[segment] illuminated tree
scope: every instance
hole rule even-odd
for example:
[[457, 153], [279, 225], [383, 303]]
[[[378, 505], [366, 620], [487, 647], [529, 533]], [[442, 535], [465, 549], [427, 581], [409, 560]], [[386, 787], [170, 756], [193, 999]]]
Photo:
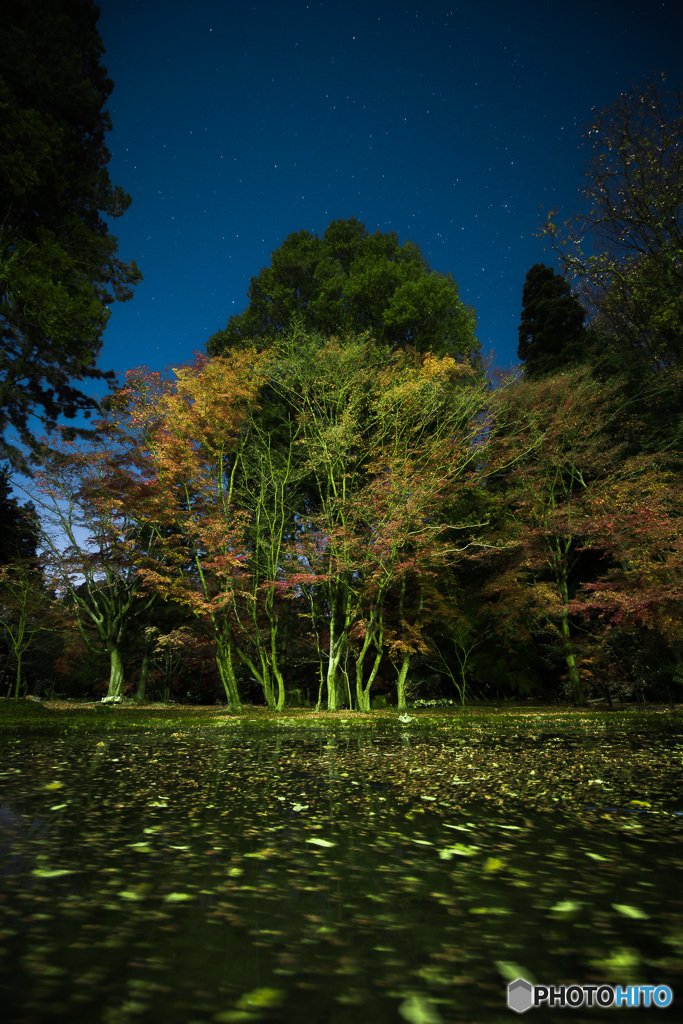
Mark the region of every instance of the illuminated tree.
[[206, 346], [209, 355], [220, 355], [237, 346], [255, 344], [270, 346], [293, 333], [332, 336], [371, 335], [376, 341], [394, 348], [409, 345], [424, 353], [430, 351], [466, 359], [476, 358], [480, 346], [474, 335], [475, 315], [460, 299], [457, 286], [451, 275], [432, 272], [417, 246], [409, 241], [400, 246], [396, 232], [369, 234], [362, 223], [352, 218], [331, 222], [321, 239], [305, 230], [289, 235], [280, 247], [272, 253], [271, 264], [250, 281], [248, 309], [231, 317], [225, 329], [214, 334]]
[[[130, 441], [110, 419], [97, 421], [98, 436], [76, 442], [68, 438], [65, 431], [58, 431], [45, 441], [42, 460], [36, 474], [32, 494], [41, 511], [41, 542], [44, 550], [46, 581], [58, 595], [72, 603], [83, 640], [91, 651], [98, 650], [94, 637], [108, 654], [111, 663], [107, 699], [118, 700], [122, 697], [124, 680], [123, 652], [127, 630], [141, 601], [142, 579], [135, 566], [135, 557], [150, 556], [155, 542], [153, 534], [140, 535], [134, 502], [150, 501], [151, 495], [140, 481], [144, 468], [131, 446]], [[150, 607], [155, 597], [147, 596], [142, 603]]]

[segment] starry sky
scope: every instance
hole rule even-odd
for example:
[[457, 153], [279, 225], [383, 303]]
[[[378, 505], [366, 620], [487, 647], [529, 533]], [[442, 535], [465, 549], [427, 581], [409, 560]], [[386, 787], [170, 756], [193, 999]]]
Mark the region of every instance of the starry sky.
[[135, 258], [145, 278], [131, 302], [113, 305], [99, 366], [120, 371], [143, 364], [157, 370], [189, 361], [231, 314], [246, 308], [248, 285], [288, 234], [304, 229], [321, 235], [332, 219], [356, 217], [371, 231], [396, 231], [400, 240], [417, 243], [433, 270], [453, 273], [463, 299], [477, 310], [481, 347], [503, 368], [515, 365], [524, 276], [534, 262], [555, 263], [535, 232], [551, 207], [568, 216], [580, 207], [579, 190], [587, 154], [580, 149], [582, 125], [636, 81], [665, 70], [671, 87], [683, 80], [681, 0], [578, 0], [560, 5], [530, 0], [450, 0], [100, 0], [99, 30], [107, 52], [102, 60], [115, 84], [108, 106], [115, 127], [108, 137], [110, 178], [133, 196], [129, 211], [110, 225], [123, 259]]

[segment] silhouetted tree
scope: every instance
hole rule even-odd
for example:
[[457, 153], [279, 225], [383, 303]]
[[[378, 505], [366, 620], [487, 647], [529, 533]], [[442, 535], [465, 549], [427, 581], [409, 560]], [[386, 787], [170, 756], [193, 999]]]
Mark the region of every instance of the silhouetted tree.
[[100, 62], [104, 47], [95, 26], [99, 11], [89, 0], [7, 0], [3, 6], [0, 58], [0, 329], [0, 449], [15, 466], [26, 468], [26, 456], [6, 434], [12, 429], [30, 450], [38, 444], [28, 421], [36, 415], [49, 430], [60, 416], [74, 418], [79, 412], [97, 409], [97, 402], [74, 386], [73, 381], [113, 377], [95, 367], [111, 302], [128, 299], [141, 276], [134, 262], [126, 265], [117, 258], [117, 239], [110, 235], [104, 217], [118, 217], [130, 206], [130, 197], [110, 182], [107, 166], [110, 156], [104, 141], [112, 122], [104, 108], [113, 86]]
[[522, 315], [519, 332], [518, 358], [524, 362], [525, 377], [533, 379], [549, 376], [585, 361], [589, 353], [590, 337], [585, 325], [586, 312], [562, 276], [543, 264], [534, 264], [527, 273], [522, 297]]

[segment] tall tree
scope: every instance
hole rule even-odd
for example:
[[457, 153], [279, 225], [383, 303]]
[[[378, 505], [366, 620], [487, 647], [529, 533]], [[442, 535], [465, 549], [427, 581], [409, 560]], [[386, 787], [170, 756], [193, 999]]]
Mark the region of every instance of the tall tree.
[[571, 218], [560, 228], [554, 221], [557, 210], [550, 213], [546, 230], [566, 271], [581, 283], [582, 295], [594, 317], [603, 321], [622, 355], [641, 356], [642, 365], [680, 366], [683, 349], [683, 91], [666, 89], [655, 80], [648, 80], [621, 94], [617, 100], [603, 111], [596, 111], [583, 136], [590, 151], [583, 192], [584, 212]]
[[[519, 382], [505, 393], [497, 411], [504, 429], [495, 435], [492, 447], [501, 461], [515, 459], [520, 451], [527, 452], [518, 461], [504, 491], [507, 511], [500, 528], [504, 537], [518, 545], [516, 554], [507, 551], [496, 582], [491, 589], [500, 608], [553, 624], [563, 653], [573, 699], [579, 703], [586, 697], [577, 655], [576, 614], [580, 608], [625, 615], [627, 610], [663, 605], [668, 580], [674, 602], [680, 599], [680, 547], [674, 500], [665, 500], [672, 482], [649, 456], [628, 457], [628, 446], [607, 429], [613, 421], [616, 385], [606, 385], [592, 379], [587, 368], [535, 382]], [[593, 598], [578, 602], [577, 594], [590, 592]]]
[[[211, 360], [200, 356], [193, 365], [177, 368], [175, 381], [162, 381], [159, 375], [137, 371], [130, 374], [115, 403], [122, 423], [128, 423], [139, 438], [140, 451], [149, 454], [155, 499], [141, 512], [158, 543], [159, 557], [141, 559], [139, 569], [151, 592], [170, 598], [189, 609], [204, 626], [216, 645], [216, 663], [231, 713], [242, 710], [235, 672], [235, 633], [243, 621], [232, 613], [241, 600], [253, 601], [264, 592], [257, 584], [258, 595], [250, 588], [250, 547], [245, 536], [261, 506], [251, 507], [249, 499], [263, 500], [268, 511], [277, 509], [281, 492], [276, 475], [272, 487], [267, 483], [262, 492], [247, 495], [246, 508], [238, 485], [245, 452], [251, 441], [250, 412], [261, 386], [260, 359], [252, 349]], [[263, 514], [263, 530], [278, 529], [278, 511], [273, 519]], [[272, 547], [263, 553], [266, 566], [272, 556]], [[254, 622], [257, 646], [260, 639], [259, 624]]]
[[[456, 521], [449, 515], [457, 497], [472, 487], [475, 462], [483, 454], [482, 419], [489, 397], [485, 383], [468, 367], [447, 356], [439, 358], [410, 349], [393, 355], [362, 338], [335, 342], [279, 367], [276, 386], [297, 408], [300, 442], [306, 452], [308, 469], [315, 480], [315, 501], [300, 512], [299, 557], [317, 583], [327, 614], [314, 616], [322, 632], [320, 647], [325, 654], [328, 709], [337, 710], [340, 701], [353, 699], [345, 671], [349, 656], [355, 663], [355, 705], [360, 710], [370, 709], [370, 691], [386, 641], [399, 663], [399, 695], [403, 689], [411, 655], [421, 648], [419, 611], [405, 587], [419, 588], [422, 576], [449, 553], [455, 558], [473, 524], [468, 514]], [[376, 658], [366, 678], [365, 656]], [[389, 606], [392, 614], [388, 622], [384, 614]], [[449, 543], [441, 542], [450, 531]]]
[[10, 474], [7, 468], [0, 468], [0, 566], [11, 562], [35, 558], [37, 553], [38, 535], [38, 526], [35, 508], [31, 502], [21, 507], [16, 498], [11, 496]]
[[534, 264], [527, 273], [522, 296], [522, 315], [519, 330], [518, 358], [524, 362], [525, 377], [535, 379], [552, 374], [585, 361], [589, 351], [589, 335], [585, 327], [586, 312], [562, 276], [543, 264]]
[[248, 308], [242, 313], [231, 316], [225, 329], [211, 336], [207, 345], [208, 355], [219, 355], [238, 345], [257, 343], [267, 347], [294, 330], [331, 336], [369, 334], [376, 340], [393, 348], [410, 345], [422, 352], [430, 351], [463, 359], [476, 358], [480, 347], [475, 335], [475, 312], [461, 302], [453, 276], [433, 272], [415, 244], [409, 241], [401, 245], [395, 232], [370, 234], [356, 218], [331, 222], [321, 238], [305, 230], [291, 234], [271, 256], [271, 264], [250, 281]]
[[109, 232], [105, 217], [119, 217], [132, 201], [121, 188], [112, 186], [107, 169], [110, 156], [104, 142], [112, 121], [104, 108], [113, 86], [100, 62], [104, 49], [95, 24], [99, 13], [90, 0], [9, 0], [4, 4], [0, 60], [0, 448], [15, 465], [26, 469], [26, 456], [7, 434], [12, 431], [32, 451], [38, 443], [29, 424], [34, 415], [50, 430], [61, 415], [68, 418], [97, 409], [97, 403], [72, 382], [112, 377], [95, 367], [111, 302], [127, 300], [141, 276], [134, 262], [124, 263], [117, 256], [117, 241]]
[[41, 464], [35, 475], [34, 495], [42, 511], [41, 534], [47, 576], [59, 595], [67, 598], [76, 613], [78, 627], [88, 648], [97, 651], [97, 643], [106, 651], [110, 661], [109, 699], [120, 699], [123, 693], [124, 677], [123, 654], [127, 630], [143, 605], [150, 607], [155, 595], [140, 596], [142, 580], [136, 568], [136, 558], [152, 557], [155, 552], [156, 534], [140, 529], [140, 514], [134, 501], [144, 504], [154, 501], [150, 487], [145, 485], [145, 463], [139, 459], [131, 441], [110, 418], [96, 421], [97, 436], [78, 444], [58, 429], [45, 446]]

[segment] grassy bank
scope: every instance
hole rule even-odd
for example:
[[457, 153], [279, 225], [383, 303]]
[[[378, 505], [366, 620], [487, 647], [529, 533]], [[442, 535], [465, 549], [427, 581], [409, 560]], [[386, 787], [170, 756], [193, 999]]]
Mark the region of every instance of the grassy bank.
[[118, 706], [78, 702], [48, 702], [1, 700], [0, 705], [0, 736], [92, 734], [142, 731], [166, 733], [218, 732], [222, 730], [344, 732], [361, 730], [401, 732], [410, 735], [459, 733], [476, 737], [558, 735], [683, 734], [683, 715], [680, 708], [673, 710], [659, 706], [650, 706], [643, 712], [632, 706], [621, 706], [613, 710], [521, 704], [517, 705], [469, 705], [464, 708], [430, 708], [410, 709], [406, 717], [393, 708], [362, 714], [346, 710], [332, 713], [304, 708], [292, 708], [280, 713], [271, 712], [266, 707], [246, 706], [241, 715], [229, 715], [219, 706], [187, 706], [168, 704], [139, 704], [128, 702]]

